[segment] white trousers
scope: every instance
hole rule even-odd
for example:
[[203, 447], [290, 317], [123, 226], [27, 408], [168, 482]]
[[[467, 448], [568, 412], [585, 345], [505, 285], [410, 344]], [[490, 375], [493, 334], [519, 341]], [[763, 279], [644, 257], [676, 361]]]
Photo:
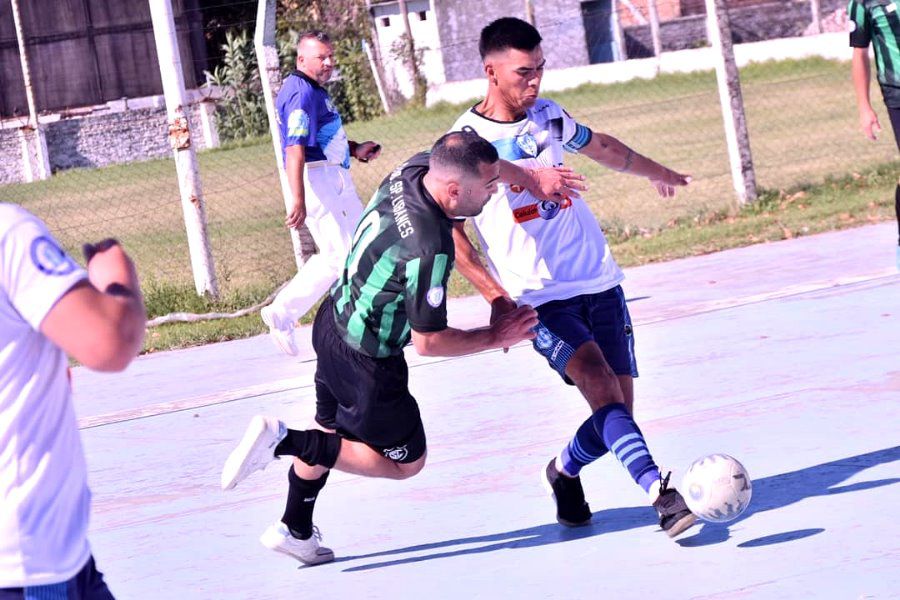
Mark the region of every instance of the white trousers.
[[318, 248], [318, 253], [310, 257], [288, 284], [274, 299], [271, 310], [284, 322], [294, 322], [308, 312], [312, 307], [332, 286], [339, 276], [350, 248], [353, 235], [363, 209], [348, 169], [334, 165], [317, 165], [304, 169], [305, 202], [307, 213], [305, 222]]

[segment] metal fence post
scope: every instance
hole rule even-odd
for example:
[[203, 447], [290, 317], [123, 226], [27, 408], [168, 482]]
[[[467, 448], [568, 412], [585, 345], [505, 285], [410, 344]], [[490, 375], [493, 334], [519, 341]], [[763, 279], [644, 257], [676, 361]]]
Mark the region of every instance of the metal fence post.
[[167, 112], [169, 140], [173, 150], [195, 286], [198, 295], [207, 294], [216, 299], [219, 294], [213, 259], [209, 242], [205, 210], [195, 150], [191, 140], [190, 126], [185, 109], [186, 99], [182, 66], [176, 35], [171, 0], [150, 0], [151, 17]]
[[738, 71], [734, 57], [729, 17], [726, 0], [705, 0], [707, 11], [707, 29], [710, 43], [715, 55], [716, 73], [726, 139], [734, 187], [740, 204], [751, 202], [757, 198], [756, 183]]
[[31, 79], [24, 34], [18, 0], [11, 0], [11, 5], [19, 52], [27, 103], [29, 110], [29, 122], [19, 132], [22, 150], [22, 161], [24, 178], [28, 182], [47, 179], [52, 175], [49, 160], [49, 155], [43, 130], [38, 122], [36, 104]]

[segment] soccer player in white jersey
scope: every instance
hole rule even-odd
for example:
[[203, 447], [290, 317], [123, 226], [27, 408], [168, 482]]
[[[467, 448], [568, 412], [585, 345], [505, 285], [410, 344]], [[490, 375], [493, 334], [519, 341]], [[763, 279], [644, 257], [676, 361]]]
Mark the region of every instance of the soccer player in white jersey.
[[[540, 201], [525, 189], [503, 185], [473, 222], [488, 264], [486, 269], [460, 223], [454, 228], [458, 268], [491, 304], [494, 319], [523, 303], [536, 307], [540, 320], [533, 346], [569, 385], [576, 385], [594, 412], [557, 457], [551, 460], [542, 474], [557, 504], [557, 521], [571, 527], [589, 524], [592, 514], [585, 500], [579, 474], [583, 467], [611, 451], [648, 495], [660, 518], [660, 526], [672, 538], [696, 522], [679, 493], [662, 476], [632, 415], [633, 379], [637, 375], [631, 322], [620, 283], [624, 277], [612, 256], [602, 230], [585, 201], [573, 193], [554, 201]], [[537, 29], [517, 18], [500, 18], [482, 29], [479, 47], [488, 81], [487, 96], [458, 119], [452, 129], [469, 127], [496, 146], [500, 157], [527, 169], [562, 165], [564, 151], [581, 153], [609, 168], [647, 178], [663, 197], [672, 196], [676, 187], [686, 185], [691, 179], [642, 156], [618, 140], [579, 123], [555, 102], [538, 97], [545, 63]]]
[[61, 248], [40, 220], [16, 205], [0, 204], [0, 499], [0, 599], [107, 600], [113, 598], [93, 561], [87, 538], [90, 502], [85, 461], [72, 403], [67, 354], [91, 369], [118, 372], [126, 367], [142, 346], [146, 316], [134, 266], [119, 245], [110, 239], [85, 249], [88, 260], [87, 273]]

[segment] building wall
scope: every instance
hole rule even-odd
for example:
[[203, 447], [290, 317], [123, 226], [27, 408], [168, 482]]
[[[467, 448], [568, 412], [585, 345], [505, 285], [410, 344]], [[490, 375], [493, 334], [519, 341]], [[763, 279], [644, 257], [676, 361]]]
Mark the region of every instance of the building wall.
[[[405, 30], [399, 9], [399, 5], [395, 2], [373, 5], [372, 12], [377, 38], [379, 53], [382, 61], [384, 74], [390, 80], [392, 87], [409, 99], [413, 94], [413, 86], [411, 73], [408, 67], [397, 55], [397, 49]], [[434, 11], [429, 0], [409, 0], [407, 4], [409, 24], [416, 47], [422, 54], [422, 71], [429, 84], [439, 84], [445, 81], [437, 24]]]
[[[172, 151], [168, 144], [166, 108], [144, 108], [108, 114], [58, 120], [45, 125], [46, 139], [52, 171], [81, 167], [100, 167], [109, 165], [171, 156]], [[23, 182], [21, 151], [18, 130], [13, 128], [0, 130], [0, 184]], [[189, 113], [192, 141], [196, 149], [203, 149], [205, 145], [197, 106], [193, 105]]]
[[[481, 29], [493, 20], [506, 16], [525, 18], [525, 3], [520, 1], [488, 0], [474, 3], [469, 0], [434, 0], [441, 43], [446, 82], [473, 79], [484, 76], [478, 49], [478, 41]], [[544, 40], [542, 47], [549, 68], [561, 68], [588, 64], [588, 58], [580, 0], [533, 0], [535, 23]]]
[[[729, 10], [733, 39], [734, 43], [742, 43], [797, 36], [802, 35], [811, 21], [810, 4], [805, 1], [772, 2], [738, 8], [733, 8]], [[660, 24], [660, 34], [663, 51], [671, 51], [699, 47], [707, 44], [706, 27], [706, 15], [702, 14], [667, 21]], [[649, 25], [624, 27], [628, 58], [642, 58], [652, 56], [652, 44]], [[846, 5], [843, 0], [821, 0], [821, 11], [823, 16]]]
[[[682, 0], [656, 0], [657, 12], [660, 21], [666, 21], [677, 18], [682, 16]], [[635, 18], [630, 10], [620, 0], [619, 5], [619, 11], [621, 26], [627, 27], [641, 24], [641, 21]], [[645, 21], [649, 22], [649, 17], [648, 0], [630, 0], [632, 5], [641, 13]]]

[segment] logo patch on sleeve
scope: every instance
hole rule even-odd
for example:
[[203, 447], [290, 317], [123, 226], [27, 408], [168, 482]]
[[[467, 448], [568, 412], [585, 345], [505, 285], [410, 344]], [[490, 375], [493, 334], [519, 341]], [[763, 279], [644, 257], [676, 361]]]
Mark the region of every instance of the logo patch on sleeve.
[[287, 128], [287, 133], [288, 137], [299, 137], [309, 135], [309, 117], [307, 113], [301, 109], [295, 109], [289, 114]]
[[41, 236], [34, 239], [31, 244], [30, 251], [31, 260], [36, 267], [42, 272], [48, 275], [57, 276], [67, 275], [75, 270], [76, 266], [73, 260], [67, 255], [63, 249], [59, 247], [53, 239], [46, 236]]
[[426, 295], [426, 299], [429, 305], [433, 307], [433, 308], [437, 308], [441, 305], [444, 298], [444, 288], [441, 286], [436, 286], [429, 289]]

